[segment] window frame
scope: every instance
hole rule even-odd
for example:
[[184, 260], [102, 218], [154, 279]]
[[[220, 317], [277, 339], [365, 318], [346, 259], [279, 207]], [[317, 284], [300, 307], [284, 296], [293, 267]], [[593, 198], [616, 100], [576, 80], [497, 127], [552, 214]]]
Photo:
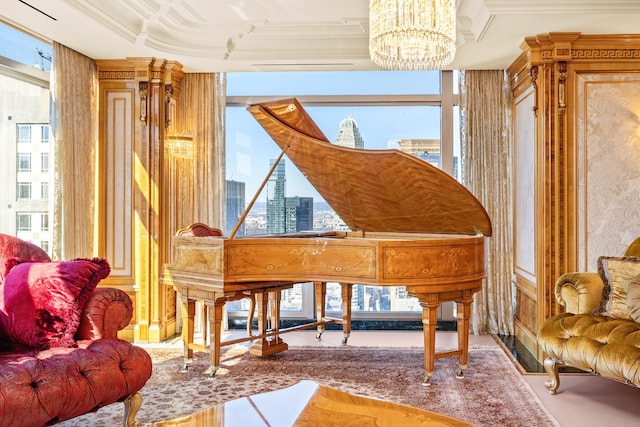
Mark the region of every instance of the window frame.
[[[16, 230], [19, 231], [28, 231], [28, 232], [32, 231], [32, 216], [31, 212], [16, 212]], [[27, 223], [28, 221], [28, 225], [22, 226], [21, 223], [21, 219], [26, 220]]]
[[49, 152], [41, 152], [40, 155], [40, 172], [44, 173], [48, 173], [50, 168], [49, 163], [50, 157]]
[[32, 172], [32, 152], [17, 152], [16, 157], [17, 155], [17, 160], [16, 169], [18, 173], [23, 172], [28, 173]]
[[[17, 181], [16, 184], [16, 200], [31, 200], [32, 198], [32, 182], [26, 181]], [[28, 197], [23, 197], [23, 190], [24, 190], [28, 193]]]
[[[18, 127], [17, 131], [17, 140], [18, 144], [29, 144], [31, 143], [32, 133], [32, 126], [30, 125], [24, 124], [20, 124], [16, 126]], [[26, 133], [28, 134], [25, 139], [25, 137], [22, 133]]]

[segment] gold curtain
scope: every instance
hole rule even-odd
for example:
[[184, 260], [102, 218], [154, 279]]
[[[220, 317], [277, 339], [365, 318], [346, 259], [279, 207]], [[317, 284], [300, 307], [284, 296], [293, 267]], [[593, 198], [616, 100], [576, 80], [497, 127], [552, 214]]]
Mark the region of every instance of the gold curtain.
[[193, 220], [224, 229], [226, 196], [225, 187], [225, 128], [226, 86], [224, 73], [187, 73], [182, 81], [180, 96], [177, 103], [177, 108], [182, 129], [178, 132], [193, 134], [194, 148], [194, 185], [195, 191]]
[[94, 256], [95, 238], [94, 228], [96, 185], [96, 149], [98, 141], [97, 90], [98, 86], [97, 69], [95, 62], [91, 59], [54, 41], [51, 77], [51, 96], [50, 121], [54, 144], [53, 231], [52, 258], [57, 259], [68, 259]]
[[482, 291], [475, 295], [472, 310], [471, 328], [474, 334], [486, 333], [512, 335], [514, 331], [512, 279], [512, 193], [511, 189], [512, 141], [510, 130], [510, 117], [511, 93], [508, 89], [504, 70], [475, 70], [460, 72], [460, 96], [463, 184], [476, 196], [486, 209], [492, 221], [493, 235], [487, 239], [488, 249], [487, 253], [488, 275]]

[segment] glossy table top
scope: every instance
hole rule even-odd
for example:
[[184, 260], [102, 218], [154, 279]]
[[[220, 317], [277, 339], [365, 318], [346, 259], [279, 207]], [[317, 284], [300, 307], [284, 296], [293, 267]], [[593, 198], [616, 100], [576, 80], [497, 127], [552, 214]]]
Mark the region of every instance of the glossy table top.
[[468, 427], [473, 425], [461, 420], [408, 406], [380, 400], [353, 395], [306, 380], [284, 389], [255, 395], [221, 404], [197, 413], [172, 420], [154, 423], [155, 427], [183, 426], [187, 427], [275, 427], [348, 426], [457, 427]]

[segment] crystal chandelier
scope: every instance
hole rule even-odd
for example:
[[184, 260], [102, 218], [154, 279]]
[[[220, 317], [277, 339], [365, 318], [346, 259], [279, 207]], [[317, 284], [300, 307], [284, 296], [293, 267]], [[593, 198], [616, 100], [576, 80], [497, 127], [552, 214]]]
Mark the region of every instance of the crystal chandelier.
[[369, 50], [372, 61], [384, 69], [401, 70], [416, 70], [441, 69], [450, 63], [454, 58], [456, 46], [456, 15], [455, 0], [370, 0]]

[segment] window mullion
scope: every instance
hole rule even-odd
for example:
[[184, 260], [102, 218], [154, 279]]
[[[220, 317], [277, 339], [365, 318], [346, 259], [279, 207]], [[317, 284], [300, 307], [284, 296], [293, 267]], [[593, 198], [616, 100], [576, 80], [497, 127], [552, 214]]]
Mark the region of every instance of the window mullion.
[[453, 73], [450, 71], [443, 71], [441, 74], [441, 91], [442, 95], [441, 114], [441, 153], [442, 169], [449, 174], [453, 176], [454, 168], [453, 137]]
[[[345, 105], [354, 106], [367, 106], [371, 105], [380, 106], [387, 106], [391, 105], [400, 106], [410, 106], [414, 105], [427, 106], [440, 106], [442, 101], [440, 94], [421, 94], [417, 95], [296, 95], [295, 98], [302, 104], [306, 106], [341, 106]], [[252, 104], [271, 101], [275, 98], [272, 96], [228, 96], [226, 104], [229, 107], [240, 107]], [[282, 96], [279, 98], [287, 98], [287, 96]]]

